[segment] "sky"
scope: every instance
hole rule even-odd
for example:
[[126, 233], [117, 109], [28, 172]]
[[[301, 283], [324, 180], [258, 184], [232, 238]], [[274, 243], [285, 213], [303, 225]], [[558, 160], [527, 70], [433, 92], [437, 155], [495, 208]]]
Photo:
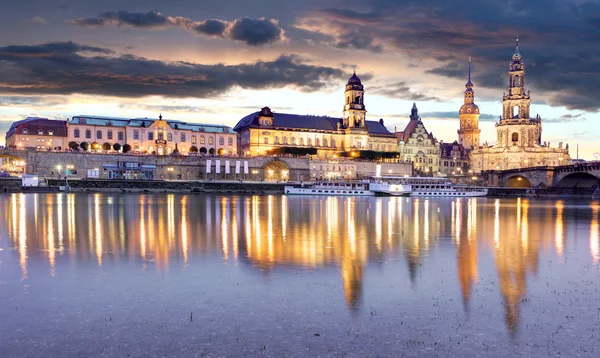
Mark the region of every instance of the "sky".
[[164, 118], [203, 123], [221, 123], [233, 126], [244, 116], [268, 105], [274, 112], [342, 116], [344, 86], [354, 69], [364, 84], [368, 120], [382, 119], [391, 132], [405, 128], [414, 101], [427, 129], [443, 142], [457, 141], [458, 111], [463, 100], [469, 56], [471, 55], [475, 100], [481, 110], [480, 124], [482, 142], [496, 143], [495, 125], [501, 113], [501, 99], [508, 86], [508, 67], [518, 35], [526, 73], [525, 86], [532, 92], [531, 116], [541, 115], [543, 126], [542, 140], [557, 146], [559, 142], [569, 143], [573, 159], [579, 144], [579, 158], [593, 160], [599, 151], [600, 123], [600, 0], [456, 1], [438, 0], [261, 0], [191, 0], [151, 1], [131, 0], [73, 1], [24, 0], [3, 4], [0, 14], [0, 144], [11, 122], [30, 116], [64, 119], [77, 115], [156, 118], [161, 112]]

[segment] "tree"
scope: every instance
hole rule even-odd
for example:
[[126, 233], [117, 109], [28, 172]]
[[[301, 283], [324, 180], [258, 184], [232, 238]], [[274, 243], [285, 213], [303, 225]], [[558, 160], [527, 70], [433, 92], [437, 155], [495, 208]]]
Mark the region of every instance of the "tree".
[[198, 152], [198, 148], [195, 146], [191, 146], [189, 151], [191, 152], [189, 153], [196, 153]]
[[202, 154], [206, 154], [207, 152], [207, 148], [205, 147], [201, 147], [200, 149], [200, 153]]
[[123, 145], [122, 149], [123, 153], [128, 153], [132, 149], [131, 145], [127, 144]]
[[98, 150], [102, 147], [101, 146], [98, 142], [93, 142], [91, 145], [91, 149], [94, 150]]
[[70, 149], [75, 150], [79, 149], [80, 146], [79, 143], [75, 142], [76, 141], [72, 141], [68, 143], [68, 145]]
[[115, 143], [114, 145], [113, 143], [113, 150], [117, 151], [117, 152], [121, 150], [121, 145], [119, 143]]
[[112, 146], [110, 143], [106, 142], [102, 144], [102, 148], [104, 151], [108, 151], [111, 150]]
[[212, 155], [215, 154], [215, 149], [214, 148], [210, 148], [208, 152], [210, 152], [208, 153]]
[[80, 147], [85, 151], [87, 151], [89, 148], [89, 144], [86, 142], [81, 142]]
[[301, 156], [308, 155], [316, 155], [317, 153], [317, 149], [315, 148], [290, 147], [289, 147], [280, 147], [272, 149], [267, 153], [270, 155], [279, 155], [288, 154]]

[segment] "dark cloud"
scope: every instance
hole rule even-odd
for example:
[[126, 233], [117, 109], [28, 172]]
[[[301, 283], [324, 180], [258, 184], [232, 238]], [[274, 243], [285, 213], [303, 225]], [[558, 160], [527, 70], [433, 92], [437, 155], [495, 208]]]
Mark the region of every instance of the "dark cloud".
[[62, 97], [40, 96], [0, 96], [0, 106], [3, 107], [26, 106], [26, 107], [39, 106], [47, 106], [58, 105], [67, 103], [67, 99]]
[[[313, 12], [297, 21], [296, 27], [318, 34], [328, 36], [336, 47], [355, 47], [378, 52], [364, 44], [374, 44], [387, 52], [399, 52], [411, 58], [428, 59], [438, 63], [429, 69], [429, 73], [452, 78], [465, 78], [468, 55], [472, 56], [477, 69], [472, 76], [476, 86], [499, 90], [507, 88], [507, 77], [508, 63], [514, 50], [514, 37], [520, 34], [522, 55], [526, 66], [527, 86], [531, 88], [533, 98], [543, 98], [547, 104], [594, 112], [600, 108], [600, 97], [596, 95], [600, 89], [600, 45], [600, 3], [596, 1], [535, 0], [516, 2], [510, 1], [484, 0], [476, 2], [461, 2], [430, 0], [373, 0], [367, 3], [357, 0], [340, 0], [338, 9], [325, 9]], [[359, 33], [362, 40], [354, 45], [350, 44], [348, 34]], [[365, 10], [361, 12], [353, 10], [358, 8]]]
[[107, 25], [128, 26], [146, 29], [181, 28], [196, 34], [213, 37], [227, 37], [237, 41], [243, 42], [251, 46], [259, 46], [285, 40], [284, 30], [279, 25], [277, 20], [263, 18], [255, 19], [245, 18], [235, 20], [231, 22], [215, 19], [200, 21], [194, 21], [188, 18], [167, 16], [157, 11], [135, 12], [121, 10], [116, 12], [104, 12], [93, 18], [82, 18], [71, 20], [71, 23], [81, 27], [99, 27]]
[[415, 92], [408, 86], [406, 82], [399, 82], [388, 85], [382, 86], [376, 86], [368, 88], [369, 92], [375, 94], [404, 100], [419, 101], [441, 101], [439, 98], [431, 96], [426, 95], [421, 93]]
[[582, 115], [584, 114], [566, 114], [556, 118], [542, 118], [542, 122], [545, 123], [562, 123], [579, 122], [584, 121], [587, 119]]
[[[458, 111], [440, 111], [436, 112], [424, 112], [419, 114], [423, 118], [436, 118], [443, 119], [458, 120]], [[485, 114], [481, 114], [479, 118], [480, 122], [497, 122], [499, 119], [499, 115]]]
[[[128, 97], [139, 97], [149, 95], [160, 95], [168, 97], [190, 97], [205, 98], [220, 95], [234, 88], [256, 89], [279, 88], [290, 86], [303, 91], [316, 91], [344, 78], [346, 74], [339, 69], [311, 64], [296, 55], [280, 56], [276, 60], [234, 65], [217, 64], [207, 65], [185, 62], [164, 62], [131, 55], [113, 56], [109, 50], [67, 42], [46, 44], [34, 46], [14, 46], [0, 47], [0, 93], [36, 95], [43, 94], [69, 94], [76, 93]], [[81, 51], [94, 51], [97, 56], [82, 56]]]
[[229, 32], [230, 36], [235, 40], [241, 41], [254, 46], [258, 46], [282, 40], [284, 37], [284, 32], [278, 25], [278, 21], [271, 19], [254, 19], [244, 18], [233, 22]]

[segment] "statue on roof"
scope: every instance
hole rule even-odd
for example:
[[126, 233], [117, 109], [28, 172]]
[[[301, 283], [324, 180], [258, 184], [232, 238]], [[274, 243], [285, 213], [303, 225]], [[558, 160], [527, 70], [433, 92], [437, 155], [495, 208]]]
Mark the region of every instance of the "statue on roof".
[[420, 119], [419, 115], [418, 114], [418, 109], [415, 102], [414, 104], [413, 102], [413, 106], [411, 110], [411, 114], [410, 119], [415, 121]]

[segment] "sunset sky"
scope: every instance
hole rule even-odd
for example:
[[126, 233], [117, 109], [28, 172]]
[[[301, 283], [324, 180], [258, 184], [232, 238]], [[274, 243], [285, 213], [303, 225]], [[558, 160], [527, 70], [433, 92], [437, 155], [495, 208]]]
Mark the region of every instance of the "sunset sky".
[[441, 141], [456, 141], [458, 124], [457, 112], [462, 103], [469, 55], [473, 60], [472, 80], [481, 114], [482, 142], [496, 143], [495, 123], [501, 112], [501, 98], [508, 85], [508, 67], [517, 34], [526, 72], [525, 86], [532, 91], [531, 115], [541, 114], [543, 126], [542, 141], [550, 141], [554, 147], [561, 141], [569, 144], [574, 159], [578, 142], [580, 158], [594, 159], [593, 153], [599, 152], [600, 64], [600, 0], [461, 1], [435, 0], [303, 0], [230, 0], [210, 1], [196, 0], [146, 1], [134, 0], [72, 1], [25, 0], [3, 4], [0, 19], [0, 144], [11, 122], [31, 116], [65, 119], [77, 115], [156, 118], [161, 112], [166, 119], [233, 125], [245, 115], [268, 105], [275, 112], [340, 116], [343, 104], [343, 87], [354, 68], [364, 84], [368, 120], [383, 118], [389, 130], [402, 130], [407, 123], [412, 103], [416, 102], [425, 125]]

